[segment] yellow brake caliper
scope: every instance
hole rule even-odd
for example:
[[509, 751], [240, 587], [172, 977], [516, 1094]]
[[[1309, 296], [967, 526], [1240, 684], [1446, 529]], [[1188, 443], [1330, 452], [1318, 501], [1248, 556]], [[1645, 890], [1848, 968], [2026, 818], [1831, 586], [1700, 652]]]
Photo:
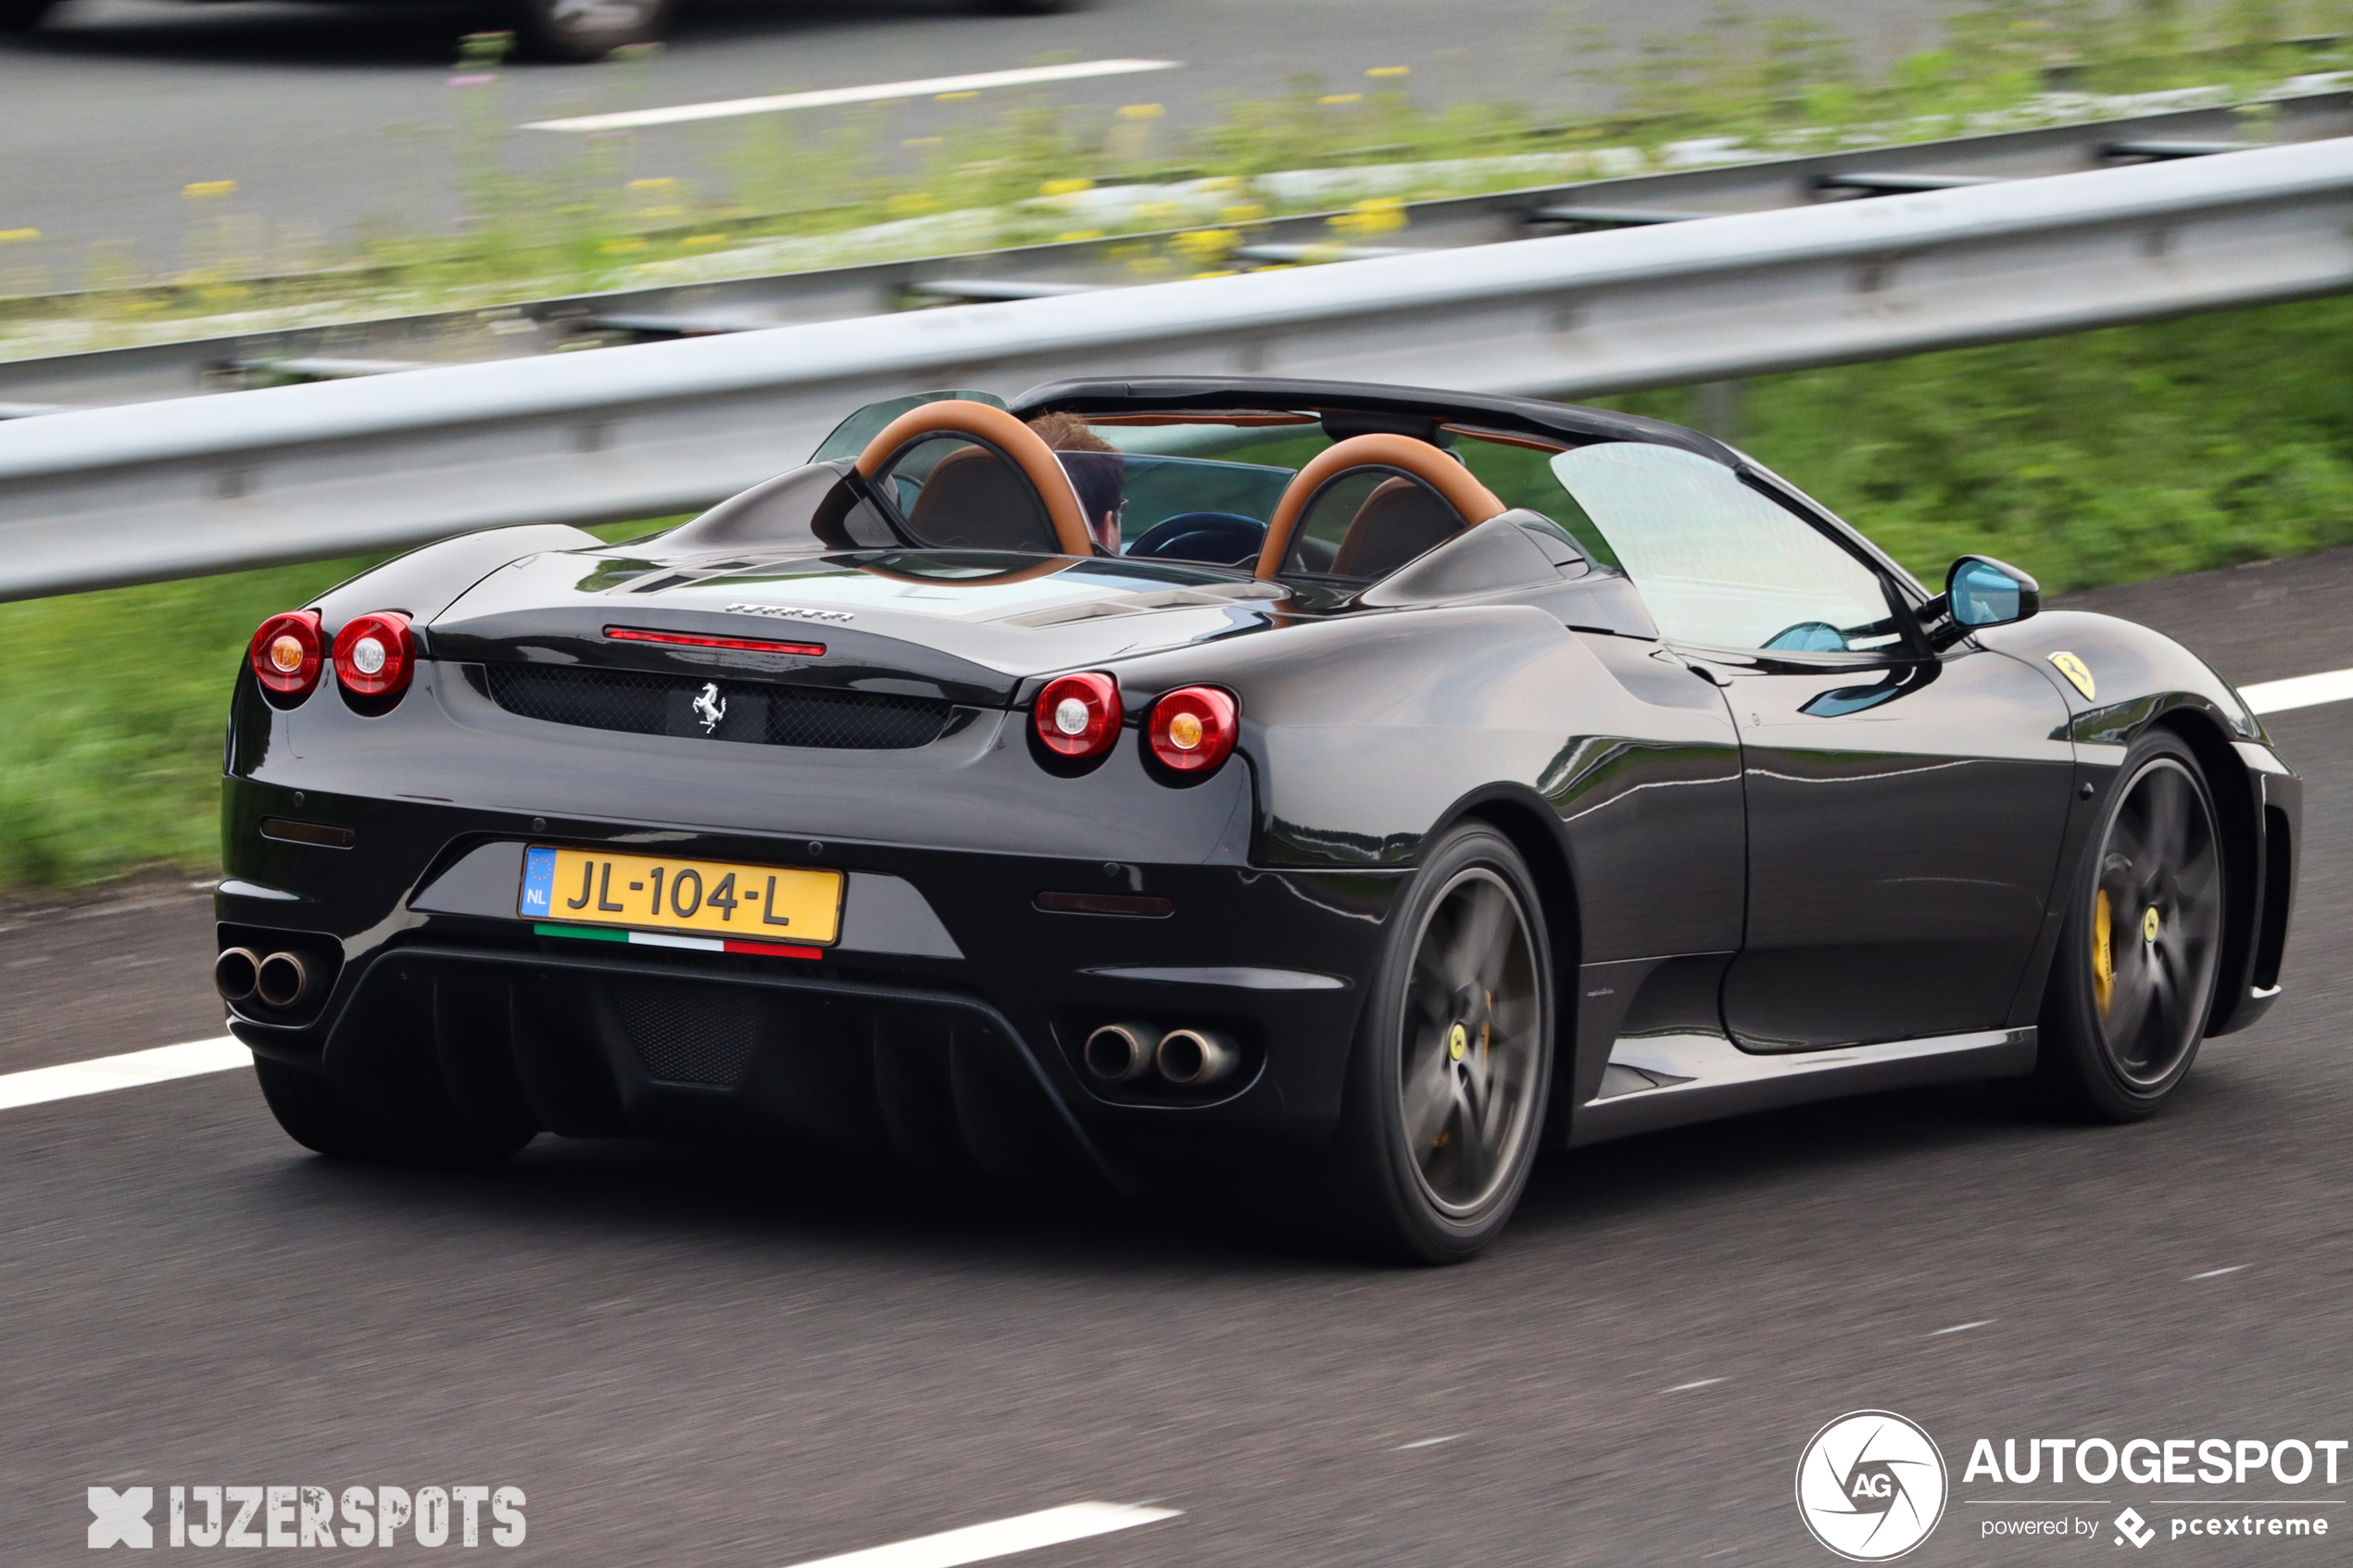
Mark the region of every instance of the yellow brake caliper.
[[2111, 907], [2108, 894], [2105, 888], [2097, 891], [2095, 912], [2092, 951], [2095, 1006], [2104, 1016], [2108, 1010], [2112, 996], [2114, 976], [2111, 931]]

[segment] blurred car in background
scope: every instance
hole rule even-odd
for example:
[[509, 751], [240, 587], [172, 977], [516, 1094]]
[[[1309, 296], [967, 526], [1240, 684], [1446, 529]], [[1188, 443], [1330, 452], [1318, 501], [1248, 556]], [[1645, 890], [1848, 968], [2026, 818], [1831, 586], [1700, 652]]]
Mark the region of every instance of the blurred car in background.
[[[496, 22], [513, 29], [525, 56], [545, 61], [575, 63], [600, 60], [617, 47], [661, 41], [667, 34], [679, 0], [503, 0]], [[0, 32], [23, 32], [39, 26], [63, 0], [0, 0]], [[1082, 8], [1087, 0], [975, 0], [975, 8], [1010, 15], [1043, 15]]]

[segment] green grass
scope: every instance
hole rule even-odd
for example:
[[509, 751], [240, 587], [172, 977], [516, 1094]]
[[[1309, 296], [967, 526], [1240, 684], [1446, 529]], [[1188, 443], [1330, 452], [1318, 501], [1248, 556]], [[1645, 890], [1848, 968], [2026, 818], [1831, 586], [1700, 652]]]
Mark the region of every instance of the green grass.
[[[2345, 369], [2353, 298], [2338, 299], [1758, 380], [1747, 385], [1738, 443], [1865, 530], [1933, 585], [1953, 556], [1982, 550], [2027, 568], [2053, 591], [2211, 568], [2353, 543], [2353, 381]], [[74, 887], [156, 863], [198, 871], [215, 864], [217, 783], [225, 698], [247, 635], [267, 614], [302, 604], [365, 563], [347, 560], [0, 606], [0, 887]], [[1688, 422], [1692, 395], [1676, 390], [1609, 400], [1616, 406]], [[644, 530], [643, 523], [598, 531], [616, 540]]]
[[82, 885], [156, 862], [194, 869], [217, 865], [219, 776], [228, 692], [246, 641], [262, 618], [305, 603], [365, 563], [346, 561], [299, 566], [0, 606], [0, 886]]
[[[2353, 298], [2340, 298], [1760, 379], [1747, 384], [1735, 443], [1857, 525], [1934, 587], [1958, 553], [1990, 553], [2033, 571], [2049, 592], [2164, 576], [2353, 544], [2353, 384], [2345, 358], [2353, 332]], [[1677, 390], [1607, 400], [1614, 407], [1695, 423], [1694, 395]]]
[[[1950, 9], [1932, 45], [1873, 67], [1856, 44], [1819, 24], [1719, 0], [1703, 28], [1681, 35], [1581, 24], [1570, 9], [1517, 42], [1517, 52], [1552, 69], [1531, 101], [1432, 102], [1403, 64], [1340, 80], [1298, 75], [1272, 96], [1212, 94], [1211, 115], [1189, 122], [1158, 104], [1115, 102], [1143, 85], [998, 91], [942, 118], [936, 106], [869, 106], [751, 117], [699, 127], [692, 164], [677, 162], [673, 140], [527, 132], [499, 64], [505, 34], [472, 35], [431, 122], [384, 127], [408, 164], [453, 189], [407, 189], [341, 240], [306, 223], [266, 221], [228, 177], [191, 184], [177, 257], [107, 242], [75, 253], [0, 208], [0, 353], [16, 356], [434, 309], [956, 248], [1145, 232], [1197, 222], [1176, 242], [1133, 241], [1138, 275], [1214, 270], [1272, 209], [1314, 210], [1348, 199], [1277, 194], [1251, 182], [1274, 171], [1405, 162], [1424, 167], [1396, 196], [1470, 194], [1541, 179], [1485, 161], [1505, 154], [1626, 154], [1639, 163], [1680, 140], [1721, 137], [1784, 154], [1867, 142], [1908, 141], [2117, 112], [2113, 95], [2202, 85], [2235, 97], [2259, 140], [2270, 109], [2247, 99], [2292, 76], [2353, 66], [2353, 0], [1978, 0]], [[1095, 185], [1199, 179], [1229, 182], [1233, 199], [1185, 213], [1155, 201], [1110, 217], [1031, 201]], [[565, 113], [643, 107], [655, 89], [642, 48], [585, 72]], [[971, 215], [950, 231], [895, 220]], [[1579, 178], [1579, 161], [1566, 155], [1543, 180]], [[1640, 8], [1592, 6], [1584, 17], [1611, 19]], [[1387, 198], [1358, 216], [1394, 223]]]

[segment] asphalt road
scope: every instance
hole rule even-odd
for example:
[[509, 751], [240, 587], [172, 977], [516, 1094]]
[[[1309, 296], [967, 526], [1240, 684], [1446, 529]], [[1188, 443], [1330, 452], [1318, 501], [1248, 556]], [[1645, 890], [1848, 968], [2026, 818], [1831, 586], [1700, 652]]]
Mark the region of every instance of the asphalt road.
[[[1941, 1438], [1960, 1498], [2116, 1494], [1958, 1484], [1973, 1436], [2353, 1436], [2353, 1255], [2347, 1248], [2353, 1079], [2343, 1021], [2353, 982], [2335, 955], [2353, 935], [2353, 704], [2277, 715], [2272, 732], [2310, 784], [2302, 900], [2281, 1005], [2257, 1030], [2211, 1044], [2179, 1102], [2149, 1124], [2099, 1131], [2021, 1123], [1974, 1087], [1875, 1097], [1550, 1156], [1503, 1244], [1472, 1266], [1435, 1273], [1365, 1268], [1170, 1200], [1054, 1211], [973, 1195], [878, 1189], [781, 1159], [756, 1170], [648, 1146], [539, 1143], [506, 1170], [459, 1177], [341, 1167], [306, 1156], [281, 1136], [242, 1072], [0, 1113], [0, 1560], [82, 1563], [88, 1485], [517, 1485], [529, 1496], [526, 1557], [556, 1563], [784, 1564], [1084, 1499], [1162, 1502], [1180, 1518], [1009, 1561], [1026, 1567], [1823, 1563], [1789, 1499], [1799, 1448], [1822, 1423], [1857, 1407], [1901, 1411]], [[159, 885], [116, 903], [17, 914], [0, 939], [0, 1068], [210, 1035], [202, 901]], [[2186, 636], [2243, 682], [2353, 664], [2353, 552], [2097, 596]], [[1907, 1563], [2032, 1563], [2113, 1546], [1982, 1540], [1992, 1508], [1960, 1502]], [[2198, 1563], [2343, 1562], [2338, 1542], [2162, 1542]], [[409, 1545], [374, 1561], [443, 1560]]]
[[[460, 34], [497, 22], [488, 2], [321, 6], [260, 0], [188, 6], [158, 0], [69, 0], [37, 33], [0, 41], [0, 232], [38, 228], [41, 241], [0, 245], [0, 290], [78, 284], [93, 245], [154, 272], [246, 257], [289, 265], [319, 238], [343, 244], [364, 224], [396, 235], [432, 232], [452, 218], [457, 188], [449, 69]], [[1080, 59], [1139, 57], [1183, 61], [1184, 69], [1057, 87], [1053, 101], [1109, 108], [1142, 101], [1164, 104], [1171, 126], [1214, 115], [1217, 93], [1266, 96], [1298, 75], [1320, 76], [1332, 91], [1361, 87], [1367, 68], [1411, 66], [1415, 92], [1433, 101], [1504, 98], [1556, 107], [1587, 90], [1565, 73], [1596, 62], [1566, 42], [1561, 0], [1104, 0], [1064, 17], [1007, 17], [972, 0], [686, 0], [672, 46], [627, 84], [598, 67], [520, 67], [508, 72], [497, 118], [513, 124], [572, 111], [682, 104], [1016, 68], [1051, 53]], [[1928, 0], [1790, 0], [1772, 8], [1814, 16], [1880, 56], [1930, 42], [1940, 8]], [[641, 132], [629, 147], [630, 175], [719, 182], [743, 121]], [[1707, 0], [1651, 0], [1640, 8], [1591, 7], [1624, 41], [1698, 27]], [[889, 110], [882, 144], [995, 118], [1007, 97], [995, 93], [974, 102]], [[509, 160], [528, 169], [579, 151], [548, 132], [511, 136]], [[236, 194], [189, 201], [187, 184], [236, 181]], [[828, 110], [812, 128], [842, 123]]]

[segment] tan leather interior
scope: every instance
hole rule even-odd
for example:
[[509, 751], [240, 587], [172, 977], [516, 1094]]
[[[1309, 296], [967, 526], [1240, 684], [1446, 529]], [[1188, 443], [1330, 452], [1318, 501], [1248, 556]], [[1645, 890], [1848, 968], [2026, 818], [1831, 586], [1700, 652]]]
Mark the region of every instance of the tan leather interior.
[[1331, 568], [1335, 575], [1373, 578], [1386, 575], [1460, 532], [1464, 524], [1452, 507], [1427, 488], [1403, 477], [1391, 477], [1378, 487], [1357, 510], [1338, 547]]
[[[989, 405], [960, 399], [946, 399], [919, 406], [898, 417], [872, 440], [856, 461], [860, 474], [875, 479], [908, 444], [923, 436], [944, 433], [962, 434], [988, 443], [1011, 458], [1042, 503], [1060, 551], [1064, 555], [1093, 556], [1094, 546], [1076, 493], [1060, 461], [1044, 441], [1013, 415]], [[914, 509], [937, 530], [949, 521], [935, 515], [951, 495], [958, 508], [969, 508], [968, 520], [957, 524], [963, 537], [987, 539], [988, 518], [1011, 515], [1003, 505], [1011, 496], [991, 495], [992, 490], [1011, 483], [1013, 476], [979, 451], [951, 454], [937, 467]], [[952, 484], [935, 500], [932, 487], [946, 474]], [[974, 547], [1009, 547], [993, 542]], [[908, 521], [922, 526], [918, 516]]]
[[[1277, 577], [1289, 552], [1294, 532], [1309, 503], [1327, 483], [1353, 470], [1378, 467], [1411, 475], [1426, 483], [1456, 516], [1443, 519], [1425, 490], [1397, 482], [1380, 486], [1359, 509], [1342, 542], [1340, 560], [1354, 558], [1378, 564], [1406, 546], [1414, 537], [1428, 536], [1421, 549], [1504, 512], [1506, 507], [1456, 459], [1430, 443], [1393, 433], [1367, 433], [1337, 443], [1312, 459], [1289, 483], [1275, 511], [1254, 575], [1263, 580]], [[1378, 568], [1383, 573], [1421, 552], [1416, 549]]]

